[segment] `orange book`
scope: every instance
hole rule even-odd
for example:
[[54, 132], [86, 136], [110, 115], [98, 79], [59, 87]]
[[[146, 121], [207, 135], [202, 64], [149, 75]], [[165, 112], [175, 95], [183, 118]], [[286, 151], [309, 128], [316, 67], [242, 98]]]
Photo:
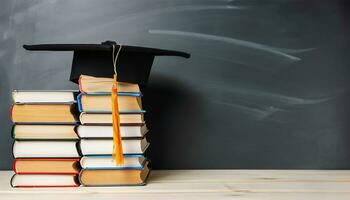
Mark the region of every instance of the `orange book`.
[[148, 162], [145, 162], [144, 166], [140, 169], [100, 169], [96, 170], [90, 169], [83, 169], [79, 176], [80, 183], [85, 186], [109, 186], [132, 185], [145, 185], [148, 175], [149, 177], [150, 170], [148, 167]]
[[43, 123], [64, 124], [72, 124], [78, 122], [77, 117], [78, 113], [77, 111], [76, 104], [16, 104], [11, 107], [10, 112], [11, 118], [14, 123]]
[[14, 160], [13, 165], [13, 171], [17, 174], [78, 174], [80, 170], [79, 158], [18, 158]]
[[[79, 111], [82, 112], [92, 112], [107, 113], [111, 113], [112, 111], [112, 101], [111, 94], [103, 93], [92, 93], [84, 94], [86, 93], [82, 93], [77, 96]], [[141, 93], [137, 93], [119, 94], [118, 92], [118, 101], [119, 111], [122, 113], [143, 113], [142, 106], [141, 97]]]
[[16, 124], [15, 126], [14, 124], [12, 131], [12, 135], [14, 139], [25, 140], [47, 140], [58, 139], [71, 140], [75, 140], [79, 139], [79, 138], [75, 131], [76, 127], [75, 125], [60, 125], [62, 124], [57, 125], [49, 124], [45, 125], [37, 124]]
[[[101, 125], [99, 124], [107, 125], [111, 125], [112, 123], [112, 114], [110, 113], [90, 113], [82, 112], [80, 115], [80, 120], [81, 124], [87, 124], [91, 125], [95, 124]], [[141, 125], [145, 124], [144, 118], [144, 114], [142, 113], [136, 113], [134, 114], [120, 114], [120, 124], [123, 125]]]

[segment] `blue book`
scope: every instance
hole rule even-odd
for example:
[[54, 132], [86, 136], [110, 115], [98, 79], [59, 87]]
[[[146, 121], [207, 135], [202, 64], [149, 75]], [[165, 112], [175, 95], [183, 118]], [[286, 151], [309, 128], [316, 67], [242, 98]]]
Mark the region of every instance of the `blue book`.
[[[111, 106], [112, 108], [111, 99], [111, 93], [81, 93], [77, 96], [78, 108], [80, 112], [97, 113], [111, 113]], [[122, 114], [136, 114], [146, 112], [142, 108], [142, 104], [141, 100], [142, 94], [139, 92], [118, 92], [119, 112]]]

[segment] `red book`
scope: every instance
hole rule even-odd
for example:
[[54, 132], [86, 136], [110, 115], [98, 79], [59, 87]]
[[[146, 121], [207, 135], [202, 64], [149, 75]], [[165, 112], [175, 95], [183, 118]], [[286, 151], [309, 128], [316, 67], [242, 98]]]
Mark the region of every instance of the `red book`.
[[79, 158], [16, 158], [13, 163], [13, 170], [16, 174], [12, 177], [11, 182], [11, 187], [77, 187], [80, 185], [77, 176], [80, 170]]

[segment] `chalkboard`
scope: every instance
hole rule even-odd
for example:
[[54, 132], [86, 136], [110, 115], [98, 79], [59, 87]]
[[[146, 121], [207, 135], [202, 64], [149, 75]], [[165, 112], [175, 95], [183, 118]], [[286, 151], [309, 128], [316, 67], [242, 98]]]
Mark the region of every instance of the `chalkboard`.
[[24, 44], [49, 43], [99, 43], [106, 40], [115, 40], [122, 44], [146, 46], [186, 51], [193, 55], [189, 60], [173, 57], [160, 57], [155, 60], [148, 87], [144, 94], [144, 106], [147, 111], [146, 117], [150, 130], [148, 138], [152, 144], [148, 153], [154, 169], [272, 168], [283, 169], [341, 169], [350, 167], [350, 101], [349, 88], [350, 76], [349, 6], [346, 1], [256, 0], [151, 0], [133, 1], [121, 0], [89, 1], [23, 0], [16, 1], [2, 0], [0, 14], [0, 115], [1, 136], [0, 143], [0, 169], [10, 169], [12, 161], [12, 140], [10, 135], [11, 123], [9, 119], [8, 108], [11, 103], [10, 92], [14, 89], [77, 89], [76, 85], [68, 81], [69, 77], [72, 54], [67, 52], [28, 52], [20, 47]]

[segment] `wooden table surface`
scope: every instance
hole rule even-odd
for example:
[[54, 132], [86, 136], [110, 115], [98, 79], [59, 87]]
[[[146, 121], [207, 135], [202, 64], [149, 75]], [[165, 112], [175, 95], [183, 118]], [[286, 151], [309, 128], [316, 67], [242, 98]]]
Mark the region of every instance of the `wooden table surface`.
[[9, 171], [0, 171], [0, 200], [35, 199], [42, 199], [49, 200], [54, 199], [67, 200], [71, 199], [78, 200], [82, 199], [86, 200], [93, 199], [112, 199], [110, 200], [131, 199], [139, 200], [148, 199], [160, 199], [164, 200], [169, 199], [199, 199], [203, 200], [210, 199], [269, 200], [298, 200], [302, 199], [313, 200], [350, 200], [350, 170], [171, 170], [157, 171], [153, 170], [146, 186], [128, 187], [90, 187], [68, 188], [11, 188], [9, 182], [13, 172]]

